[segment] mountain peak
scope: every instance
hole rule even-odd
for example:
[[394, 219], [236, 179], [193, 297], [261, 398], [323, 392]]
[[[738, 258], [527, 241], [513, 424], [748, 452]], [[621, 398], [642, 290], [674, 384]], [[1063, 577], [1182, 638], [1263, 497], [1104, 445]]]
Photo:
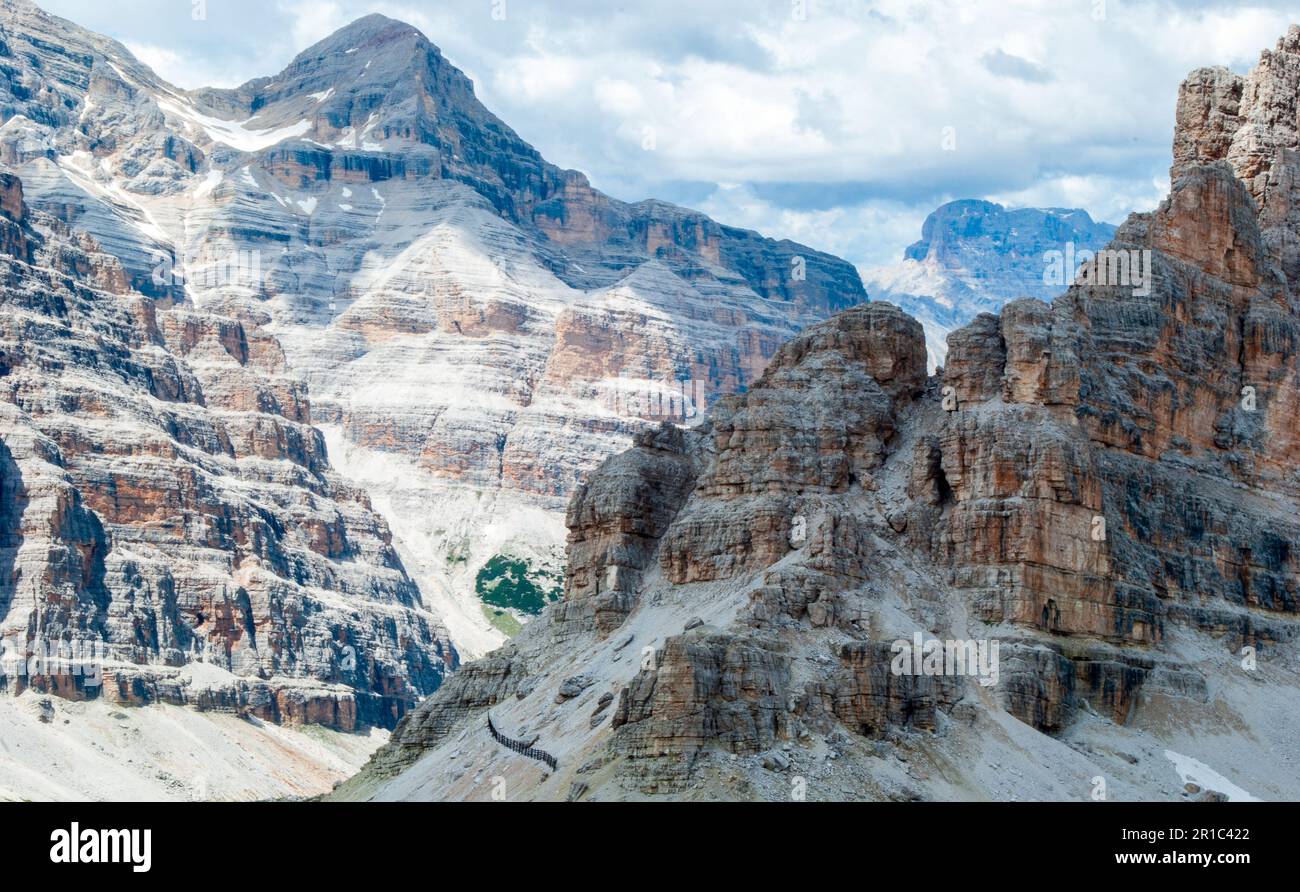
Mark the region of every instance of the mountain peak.
[[1028, 296], [1048, 301], [1065, 287], [1050, 283], [1044, 276], [1044, 259], [1050, 251], [1064, 251], [1071, 243], [1078, 250], [1096, 251], [1110, 242], [1116, 227], [1096, 221], [1083, 209], [1049, 208], [1011, 208], [981, 199], [965, 199], [945, 203], [928, 215], [923, 225], [921, 239], [907, 248], [902, 263], [869, 271], [864, 278], [873, 298], [892, 301], [920, 320], [925, 328], [932, 368], [942, 364], [947, 351], [946, 335], [984, 312], [997, 312], [1008, 300]]
[[298, 54], [294, 62], [337, 54], [350, 54], [367, 50], [375, 50], [397, 41], [411, 40], [415, 44], [421, 44], [437, 49], [417, 28], [399, 20], [393, 19], [378, 13], [372, 13], [350, 23]]
[[1008, 208], [987, 200], [965, 199], [946, 203], [927, 216], [922, 228], [922, 238], [906, 249], [905, 259], [920, 261], [933, 257], [941, 262], [953, 252], [961, 252], [965, 246], [977, 241], [993, 252], [1041, 253], [1037, 243], [1069, 241], [1089, 242], [1108, 240], [1115, 227], [1097, 223], [1083, 209], [1049, 208]]

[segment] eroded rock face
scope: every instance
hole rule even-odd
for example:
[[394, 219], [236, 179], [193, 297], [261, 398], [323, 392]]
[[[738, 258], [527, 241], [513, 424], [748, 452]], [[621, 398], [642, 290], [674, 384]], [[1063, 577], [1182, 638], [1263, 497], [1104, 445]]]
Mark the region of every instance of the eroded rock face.
[[[639, 448], [605, 463], [572, 503], [568, 601], [518, 642], [562, 677], [576, 673], [620, 690], [609, 729], [549, 716], [574, 761], [590, 760], [585, 796], [605, 790], [685, 793], [774, 748], [745, 780], [819, 752], [828, 760], [860, 741], [872, 774], [919, 741], [939, 752], [982, 755], [1018, 718], [1017, 748], [1049, 735], [1087, 753], [1131, 739], [1167, 741], [1173, 725], [1231, 723], [1238, 746], [1277, 718], [1260, 714], [1251, 685], [1289, 698], [1300, 614], [1300, 460], [1296, 440], [1300, 308], [1289, 253], [1300, 231], [1289, 218], [1291, 170], [1300, 147], [1294, 110], [1300, 90], [1300, 29], [1293, 29], [1249, 77], [1195, 71], [1180, 95], [1172, 193], [1156, 212], [1130, 217], [1109, 247], [1140, 267], [1135, 279], [1123, 278], [1117, 255], [1099, 256], [1053, 304], [1021, 299], [953, 334], [945, 372], [927, 380], [922, 326], [887, 304], [853, 308], [794, 337], [746, 393], [722, 399], [692, 439], [660, 434], [672, 449]], [[575, 607], [593, 598], [590, 570], [621, 547], [634, 554], [636, 573], [603, 624], [574, 627]], [[920, 640], [999, 647], [988, 672], [943, 666], [911, 672], [896, 657]], [[1279, 674], [1246, 677], [1260, 654]], [[641, 665], [620, 657], [629, 640], [644, 648]], [[945, 762], [946, 780], [979, 776]], [[520, 712], [548, 708], [525, 697]]]
[[503, 553], [561, 572], [564, 505], [579, 483], [605, 459], [661, 420], [698, 420], [709, 403], [754, 383], [782, 343], [805, 326], [867, 299], [852, 265], [796, 244], [721, 225], [699, 213], [657, 201], [626, 204], [599, 193], [582, 174], [548, 162], [475, 98], [472, 84], [417, 29], [378, 15], [366, 16], [299, 54], [281, 73], [228, 90], [180, 90], [164, 83], [117, 43], [54, 19], [23, 0], [5, 0], [0, 17], [12, 54], [0, 79], [0, 159], [25, 178], [30, 202], [99, 240], [134, 289], [164, 300], [183, 300], [242, 323], [249, 338], [272, 328], [293, 373], [309, 383], [315, 423], [327, 434], [336, 467], [366, 489], [395, 532], [395, 544], [428, 597], [451, 591], [440, 606], [456, 640], [477, 655], [501, 642], [473, 592], [477, 570]]
[[636, 758], [691, 755], [702, 748], [719, 746], [732, 753], [757, 753], [789, 735], [785, 702], [791, 680], [788, 661], [772, 642], [739, 639], [731, 636], [682, 636], [670, 638], [654, 669], [641, 672], [621, 694], [612, 722], [619, 751]]
[[894, 655], [889, 644], [882, 642], [853, 642], [842, 647], [839, 655], [841, 666], [828, 682], [815, 685], [811, 693], [812, 702], [831, 714], [846, 727], [865, 736], [880, 737], [891, 729], [908, 727], [926, 731], [937, 730], [939, 710], [949, 711], [962, 694], [960, 681], [951, 677], [897, 674], [893, 670]]
[[394, 552], [389, 531], [362, 494], [346, 486], [330, 467], [301, 382], [289, 374], [276, 340], [239, 322], [183, 307], [169, 308], [130, 290], [121, 267], [92, 241], [41, 213], [27, 214], [18, 180], [2, 177], [4, 221], [15, 228], [0, 261], [0, 472], [4, 503], [0, 536], [0, 629], [11, 657], [72, 646], [104, 663], [102, 689], [80, 674], [20, 671], [12, 660], [3, 668], [5, 686], [14, 693], [30, 687], [76, 698], [99, 696], [128, 705], [167, 702], [350, 730], [365, 725], [392, 726], [457, 663], [457, 655]]
[[711, 463], [696, 485], [696, 497], [676, 517], [667, 533], [659, 559], [666, 578], [677, 584], [730, 577], [772, 564], [789, 550], [801, 497], [846, 492], [857, 486], [870, 486], [872, 471], [882, 464], [894, 433], [897, 410], [919, 394], [925, 379], [925, 352], [919, 324], [890, 304], [872, 303], [845, 313], [801, 335], [782, 348], [763, 377], [743, 396], [724, 399], [712, 414], [708, 435], [712, 436]]
[[570, 530], [565, 602], [560, 608], [564, 625], [581, 629], [596, 628], [604, 632], [617, 628], [635, 605], [635, 596], [657, 545], [695, 482], [696, 464], [687, 453], [688, 443], [698, 438], [698, 434], [666, 424], [660, 428], [637, 435], [633, 449], [609, 460], [591, 484], [580, 486], [571, 501], [567, 519]]

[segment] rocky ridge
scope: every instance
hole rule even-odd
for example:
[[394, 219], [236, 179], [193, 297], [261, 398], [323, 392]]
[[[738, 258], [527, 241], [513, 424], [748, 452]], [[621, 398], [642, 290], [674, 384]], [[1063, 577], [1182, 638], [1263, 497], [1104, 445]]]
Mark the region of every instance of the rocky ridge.
[[[1300, 702], [1300, 476], [1294, 420], [1298, 406], [1295, 169], [1299, 157], [1300, 27], [1293, 27], [1245, 78], [1221, 69], [1195, 71], [1180, 90], [1170, 196], [1155, 212], [1130, 216], [1110, 247], [1152, 253], [1150, 290], [1089, 275], [1051, 303], [1020, 299], [952, 334], [943, 373], [927, 377], [923, 326], [888, 303], [853, 308], [789, 340], [746, 394], [720, 399], [706, 422], [689, 431], [666, 426], [606, 463], [571, 499], [565, 600], [491, 658], [471, 664], [405, 720], [364, 771], [334, 793], [347, 799], [615, 799], [644, 797], [774, 799], [1296, 799]], [[989, 672], [896, 672], [897, 645], [921, 638], [997, 647]], [[558, 756], [553, 774], [498, 748], [483, 729], [489, 709], [498, 728]]]
[[552, 166], [475, 98], [472, 83], [414, 28], [378, 15], [367, 16], [304, 51], [281, 72], [232, 89], [184, 91], [163, 82], [120, 45], [42, 12], [26, 0], [0, 2], [0, 161], [23, 178], [30, 203], [97, 239], [140, 293], [217, 313], [277, 338], [289, 369], [308, 383], [314, 414], [336, 467], [365, 491], [395, 532], [395, 545], [430, 608], [444, 618], [460, 648], [479, 654], [503, 640], [474, 593], [483, 569], [495, 556], [517, 559], [537, 574], [559, 574], [563, 554], [562, 508], [576, 485], [606, 457], [625, 448], [636, 431], [667, 417], [696, 419], [706, 405], [755, 381], [780, 344], [804, 326], [866, 299], [857, 272], [847, 263], [793, 243], [773, 241], [662, 202], [624, 203], [599, 193], [581, 173]]
[[[0, 431], [0, 490], [4, 495], [0, 548], [0, 682], [14, 696], [28, 689], [76, 700], [100, 697], [115, 705], [169, 703], [287, 723], [315, 723], [346, 731], [369, 725], [391, 727], [458, 662], [445, 630], [425, 609], [391, 544], [391, 534], [361, 492], [346, 485], [330, 467], [301, 382], [288, 373], [279, 345], [262, 331], [186, 306], [168, 307], [132, 290], [122, 266], [91, 238], [28, 206], [16, 176], [0, 173]], [[103, 679], [27, 659], [42, 654], [67, 654], [103, 665]]]

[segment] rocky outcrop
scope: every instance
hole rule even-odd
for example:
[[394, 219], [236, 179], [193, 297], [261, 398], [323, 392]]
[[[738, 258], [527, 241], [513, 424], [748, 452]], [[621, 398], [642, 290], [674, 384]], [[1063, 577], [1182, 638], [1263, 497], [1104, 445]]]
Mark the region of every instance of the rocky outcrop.
[[[393, 551], [390, 533], [361, 493], [348, 487], [330, 467], [301, 382], [290, 375], [275, 339], [236, 320], [162, 304], [130, 290], [118, 264], [93, 242], [41, 213], [26, 213], [20, 183], [4, 179], [4, 217], [17, 231], [0, 263], [0, 423], [4, 529], [0, 534], [0, 628], [6, 647], [3, 683], [13, 693], [30, 687], [74, 698], [101, 696], [127, 706], [163, 702], [350, 730], [366, 725], [392, 726], [457, 663], [456, 653]], [[102, 671], [102, 688], [82, 672], [24, 672], [24, 655], [60, 652], [74, 650]], [[203, 667], [198, 680], [186, 667]]]
[[[1293, 29], [1248, 77], [1195, 72], [1181, 94], [1172, 191], [1156, 212], [1132, 216], [1056, 301], [1018, 300], [953, 334], [944, 372], [926, 379], [923, 326], [886, 303], [853, 308], [792, 338], [748, 391], [722, 399], [690, 437], [668, 434], [605, 463], [573, 501], [566, 602], [518, 638], [519, 653], [535, 656], [542, 690], [580, 672], [592, 691], [560, 705], [528, 694], [508, 708], [563, 748], [559, 782], [581, 781], [584, 796], [787, 796], [799, 782], [827, 797], [924, 798], [916, 789], [872, 785], [899, 772], [934, 795], [979, 797], [989, 790], [1086, 797], [1097, 777], [1122, 777], [1136, 794], [1181, 796], [1181, 780], [1152, 776], [1149, 755], [1171, 760], [1225, 726], [1222, 753], [1279, 796], [1295, 796], [1294, 771], [1255, 741], [1295, 725], [1275, 704], [1293, 702], [1300, 627], [1300, 462], [1294, 431], [1300, 313], [1287, 253], [1300, 232], [1286, 219], [1300, 80], [1300, 29]], [[605, 622], [574, 628], [568, 617], [593, 596], [590, 571], [620, 548], [637, 570]], [[617, 708], [608, 726], [571, 707], [617, 689]], [[998, 766], [1010, 762], [1059, 779], [1006, 785]], [[541, 780], [522, 795], [545, 799], [552, 787]]]
[[841, 665], [828, 681], [814, 685], [810, 695], [812, 706], [831, 714], [846, 727], [864, 736], [881, 737], [892, 729], [907, 728], [933, 732], [938, 728], [940, 711], [949, 712], [962, 695], [962, 681], [955, 677], [900, 674], [893, 672], [894, 655], [889, 644], [882, 642], [854, 642], [842, 646], [839, 656]]
[[890, 304], [874, 303], [846, 312], [796, 338], [782, 348], [763, 377], [744, 396], [724, 399], [714, 411], [707, 434], [712, 437], [711, 463], [696, 485], [696, 498], [678, 514], [666, 534], [659, 560], [666, 578], [676, 583], [728, 578], [771, 565], [790, 550], [796, 518], [802, 517], [806, 532], [808, 518], [800, 512], [798, 499], [870, 485], [872, 472], [882, 464], [895, 432], [895, 413], [918, 395], [925, 378], [925, 357], [919, 324]]
[[581, 481], [607, 457], [662, 420], [697, 420], [718, 397], [753, 385], [779, 346], [803, 327], [867, 299], [852, 265], [792, 242], [770, 240], [663, 202], [623, 203], [598, 192], [582, 174], [552, 165], [476, 99], [471, 81], [414, 27], [377, 15], [366, 16], [302, 52], [281, 73], [226, 90], [184, 91], [163, 83], [122, 46], [43, 13], [25, 0], [4, 0], [0, 20], [13, 53], [5, 65], [0, 159], [25, 178], [30, 202], [94, 237], [116, 258], [132, 288], [163, 300], [185, 301], [242, 323], [251, 339], [261, 327], [273, 327], [289, 368], [310, 385], [314, 420], [327, 435], [336, 466], [371, 494], [425, 598], [436, 601], [458, 644], [478, 655], [502, 641], [475, 593], [478, 572], [497, 556], [525, 561], [549, 575], [562, 572], [564, 505]]
[[0, 252], [20, 260], [30, 260], [31, 250], [23, 225], [27, 213], [20, 180], [12, 174], [0, 174]]
[[694, 433], [666, 424], [661, 428], [637, 434], [633, 449], [609, 460], [591, 484], [580, 486], [570, 503], [566, 522], [570, 530], [566, 588], [567, 596], [560, 608], [560, 621], [566, 626], [583, 630], [594, 628], [606, 633], [619, 626], [635, 605], [635, 597], [659, 542], [695, 482], [696, 467], [687, 453], [687, 443], [697, 438]]
[[[611, 749], [628, 760], [630, 774], [638, 775], [639, 763], [649, 761], [648, 770], [636, 780], [643, 789], [666, 792], [689, 777], [691, 760], [701, 750], [719, 748], [730, 753], [755, 755], [790, 737], [790, 717], [785, 705], [790, 686], [789, 660], [774, 642], [730, 636], [685, 635], [669, 638], [653, 669], [642, 670], [621, 693], [610, 725], [615, 731]], [[665, 771], [663, 761], [671, 764]]]

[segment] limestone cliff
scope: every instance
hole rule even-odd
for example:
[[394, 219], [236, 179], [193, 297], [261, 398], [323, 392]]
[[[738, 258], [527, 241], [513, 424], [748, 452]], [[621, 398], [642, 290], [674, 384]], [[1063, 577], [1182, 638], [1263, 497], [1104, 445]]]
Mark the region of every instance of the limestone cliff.
[[663, 418], [695, 419], [720, 396], [750, 386], [782, 342], [804, 326], [866, 299], [858, 274], [849, 263], [791, 242], [770, 240], [663, 202], [622, 203], [597, 191], [581, 173], [552, 165], [476, 99], [472, 84], [418, 29], [379, 15], [366, 16], [299, 54], [284, 70], [233, 89], [185, 91], [165, 83], [120, 45], [46, 14], [25, 0], [0, 0], [0, 161], [25, 179], [30, 204], [97, 238], [135, 289], [162, 300], [182, 300], [276, 336], [290, 370], [309, 385], [315, 423], [324, 431], [334, 465], [366, 493], [394, 531], [395, 545], [429, 606], [442, 616], [463, 651], [482, 654], [505, 637], [484, 614], [480, 594], [503, 581], [492, 566], [522, 567], [523, 585], [550, 591], [562, 568], [564, 504], [576, 485], [606, 457], [627, 447], [636, 432]]
[[[886, 303], [851, 309], [789, 340], [746, 394], [722, 398], [703, 425], [686, 432], [665, 428], [604, 465], [571, 499], [567, 598], [486, 665], [466, 667], [466, 687], [441, 691], [404, 723], [363, 773], [337, 791], [340, 798], [490, 798], [496, 777], [510, 798], [1059, 798], [1295, 798], [1300, 694], [1300, 463], [1295, 422], [1300, 394], [1295, 199], [1300, 28], [1293, 28], [1248, 76], [1195, 71], [1180, 93], [1171, 195], [1154, 213], [1133, 215], [1079, 281], [1052, 304], [1021, 299], [953, 334], [944, 374], [927, 378], [922, 325]], [[997, 648], [978, 671], [906, 671], [898, 646], [928, 640]], [[482, 730], [486, 710], [506, 733], [522, 728], [559, 762], [553, 773], [498, 747]], [[1126, 281], [1119, 258], [1148, 264], [1146, 283]]]
[[[100, 697], [121, 704], [175, 703], [287, 723], [316, 723], [348, 731], [363, 725], [392, 726], [456, 664], [457, 656], [437, 618], [427, 612], [391, 544], [391, 534], [364, 497], [331, 470], [301, 382], [289, 375], [275, 339], [232, 318], [163, 305], [132, 290], [120, 264], [89, 237], [27, 207], [18, 178], [0, 173], [0, 469], [0, 637], [5, 647], [0, 682], [12, 695], [30, 688], [74, 699]], [[49, 665], [39, 658], [63, 653], [102, 667], [102, 678]]]

